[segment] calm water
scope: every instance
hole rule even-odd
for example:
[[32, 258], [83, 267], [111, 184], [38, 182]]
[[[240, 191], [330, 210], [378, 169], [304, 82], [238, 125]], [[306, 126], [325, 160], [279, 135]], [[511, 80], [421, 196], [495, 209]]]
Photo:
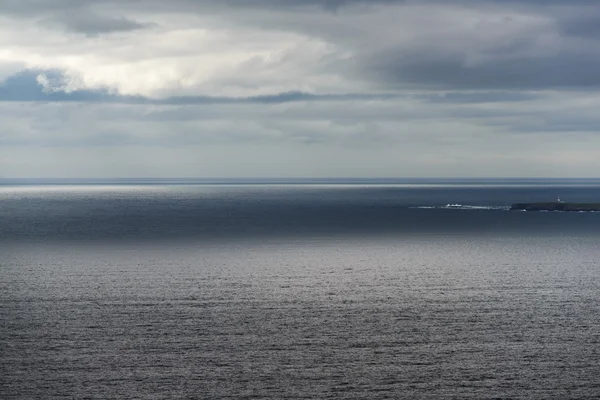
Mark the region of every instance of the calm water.
[[510, 202], [561, 199], [592, 202], [600, 198], [600, 182], [529, 181], [386, 185], [188, 185], [137, 183], [44, 186], [4, 184], [0, 190], [0, 399], [103, 398], [476, 398], [599, 398], [600, 387], [600, 213], [534, 213], [506, 211]]

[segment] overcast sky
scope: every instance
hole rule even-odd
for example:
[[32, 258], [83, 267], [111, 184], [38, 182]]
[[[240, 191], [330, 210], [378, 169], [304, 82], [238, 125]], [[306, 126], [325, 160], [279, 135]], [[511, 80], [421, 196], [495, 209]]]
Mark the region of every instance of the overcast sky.
[[600, 167], [600, 5], [597, 0], [171, 0], [4, 0], [0, 1], [0, 177], [537, 177], [598, 177]]

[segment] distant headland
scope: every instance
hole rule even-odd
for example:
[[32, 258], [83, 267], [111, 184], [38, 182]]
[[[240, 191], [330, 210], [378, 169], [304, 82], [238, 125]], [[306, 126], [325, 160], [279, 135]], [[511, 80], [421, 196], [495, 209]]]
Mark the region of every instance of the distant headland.
[[563, 211], [570, 212], [593, 211], [600, 211], [600, 203], [578, 203], [558, 201], [552, 202], [544, 202], [522, 203], [516, 203], [512, 204], [510, 210], [535, 211]]

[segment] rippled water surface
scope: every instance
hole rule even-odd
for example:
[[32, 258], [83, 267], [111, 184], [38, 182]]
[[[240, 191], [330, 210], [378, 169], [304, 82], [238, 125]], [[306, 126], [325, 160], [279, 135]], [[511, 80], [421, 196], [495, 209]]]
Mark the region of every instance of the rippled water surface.
[[[442, 209], [445, 204], [500, 206], [555, 190], [535, 188], [396, 188], [199, 188], [174, 187], [10, 188], [0, 190], [0, 382], [0, 399], [103, 398], [476, 398], [597, 398], [600, 394], [600, 263], [599, 214], [522, 213], [496, 209]], [[570, 189], [572, 197], [591, 198], [598, 188]]]

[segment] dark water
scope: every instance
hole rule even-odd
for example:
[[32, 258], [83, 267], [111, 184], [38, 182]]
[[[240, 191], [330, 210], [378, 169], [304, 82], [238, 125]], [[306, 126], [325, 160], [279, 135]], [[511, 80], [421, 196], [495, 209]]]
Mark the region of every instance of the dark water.
[[506, 211], [506, 206], [517, 201], [553, 200], [558, 196], [569, 201], [597, 201], [600, 197], [600, 182], [590, 181], [516, 182], [385, 185], [238, 185], [108, 184], [41, 186], [0, 185], [0, 399], [104, 398], [474, 398], [600, 398], [600, 213], [534, 213]]

